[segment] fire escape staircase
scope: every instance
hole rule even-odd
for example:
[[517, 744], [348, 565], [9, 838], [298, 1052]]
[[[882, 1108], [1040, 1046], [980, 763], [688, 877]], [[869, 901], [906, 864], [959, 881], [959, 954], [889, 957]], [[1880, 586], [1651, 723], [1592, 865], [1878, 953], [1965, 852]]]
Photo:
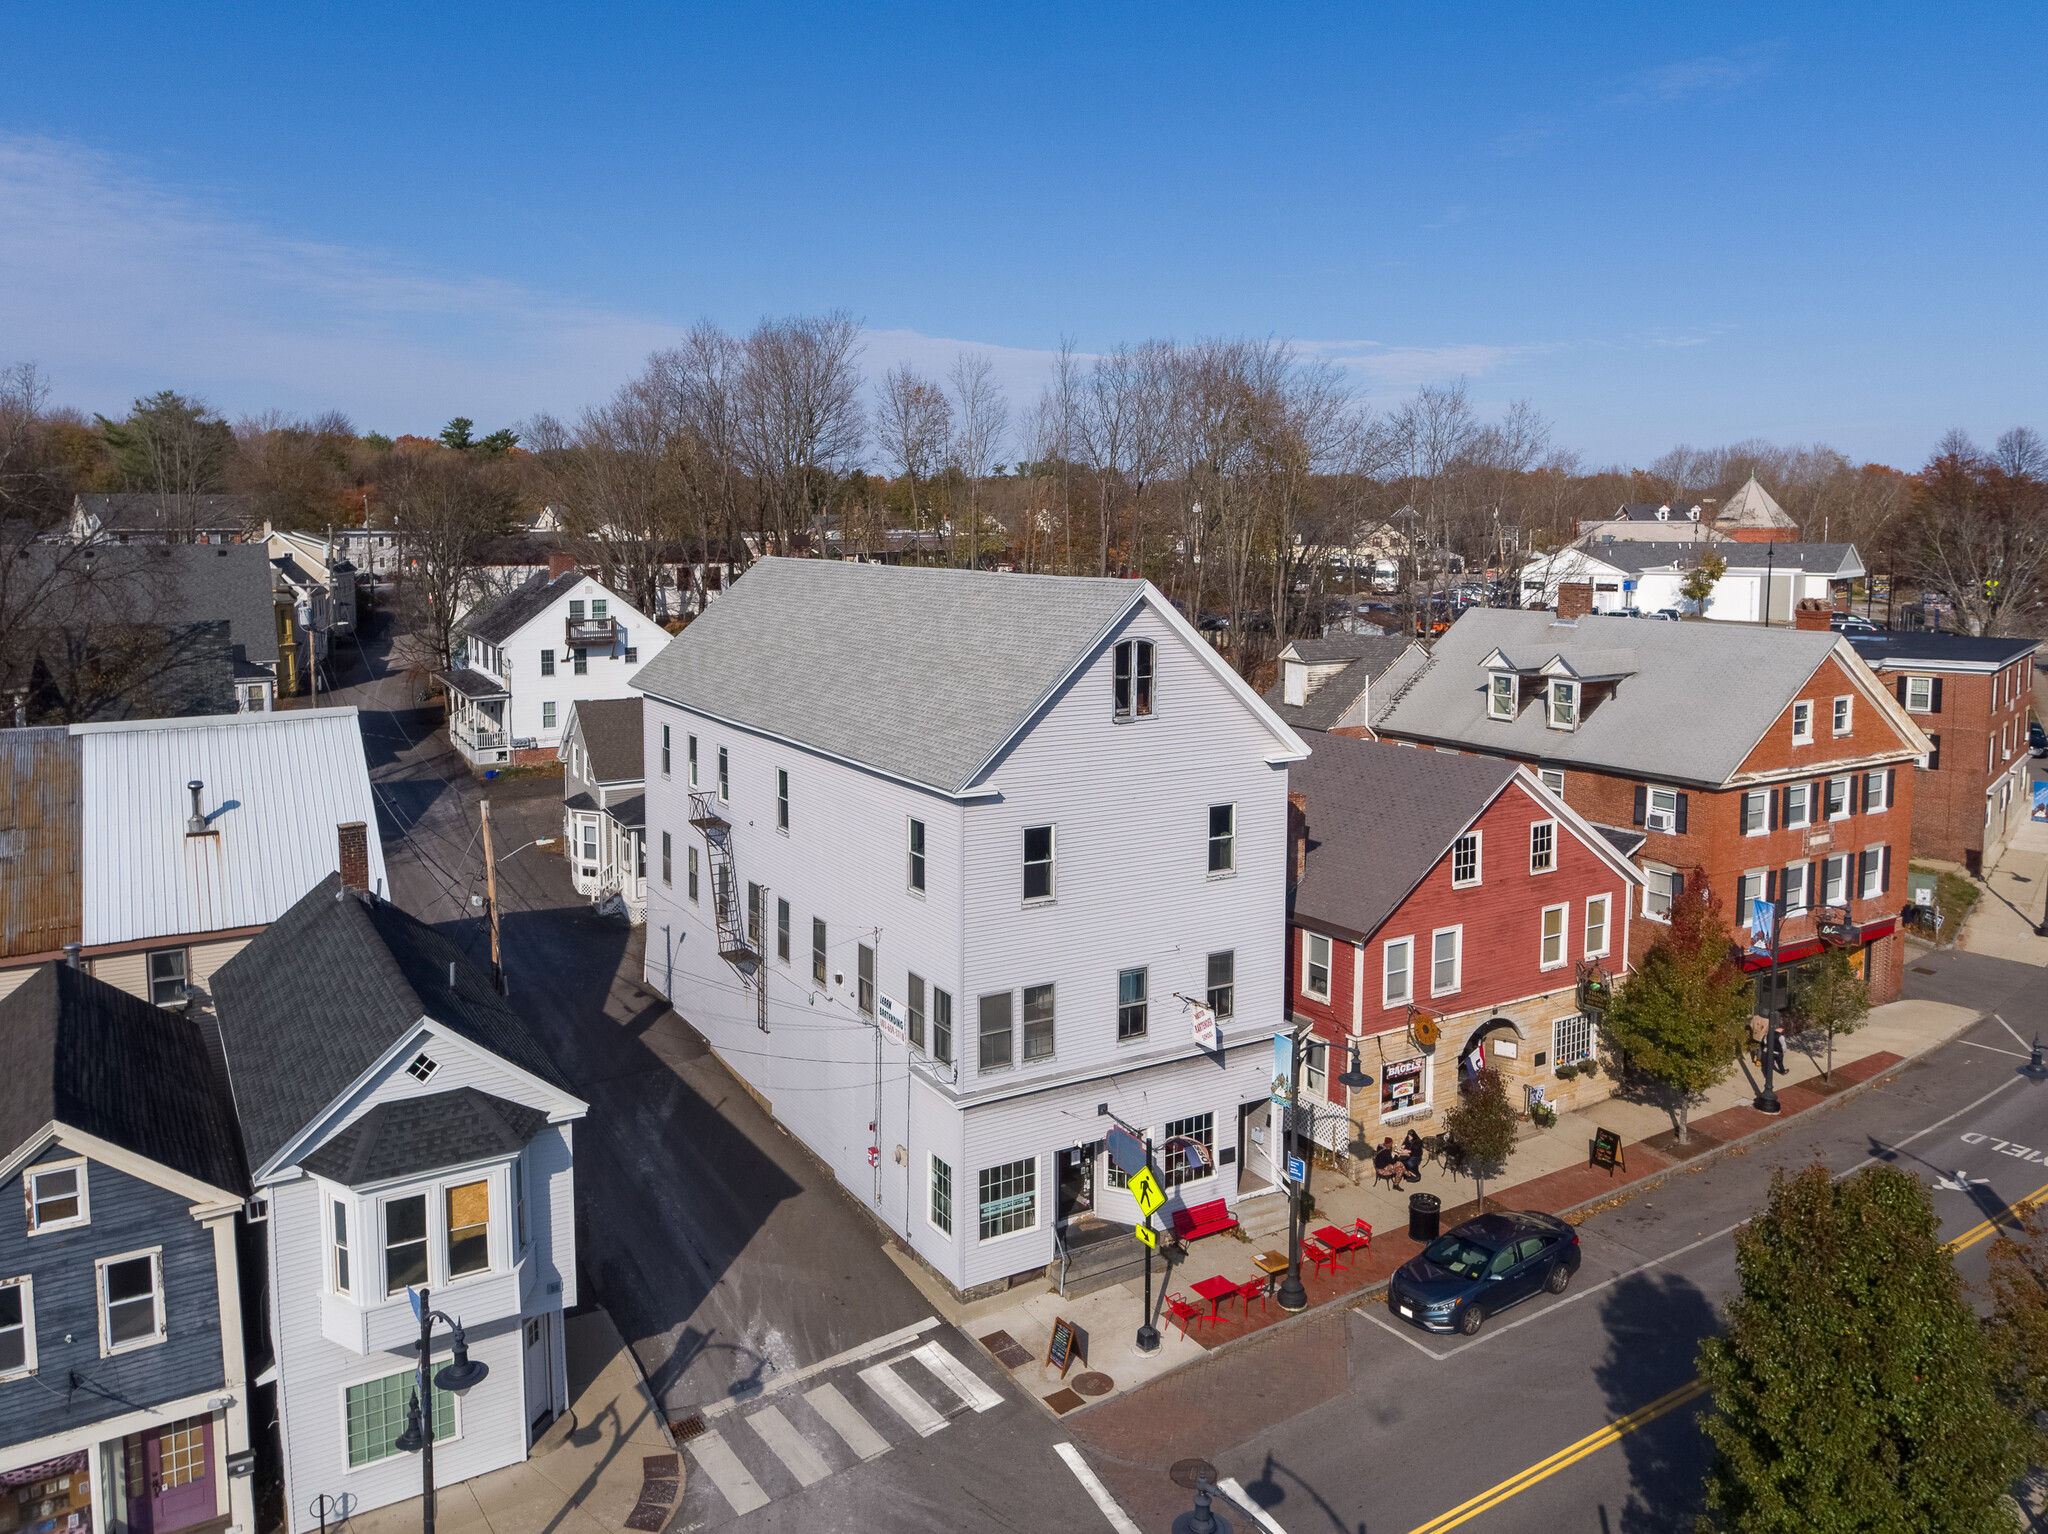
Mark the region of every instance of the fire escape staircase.
[[766, 967], [748, 929], [748, 911], [741, 897], [732, 838], [732, 827], [714, 797], [701, 791], [690, 793], [690, 823], [704, 835], [718, 935], [719, 957], [734, 968], [743, 985], [750, 985], [756, 991], [757, 1027], [768, 1032], [766, 1013]]

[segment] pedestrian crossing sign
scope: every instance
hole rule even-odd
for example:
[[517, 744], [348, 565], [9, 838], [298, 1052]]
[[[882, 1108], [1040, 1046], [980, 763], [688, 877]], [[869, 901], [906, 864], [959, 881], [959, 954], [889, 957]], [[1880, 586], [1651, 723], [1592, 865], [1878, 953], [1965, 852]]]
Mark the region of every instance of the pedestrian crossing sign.
[[1158, 1242], [1158, 1236], [1148, 1221], [1140, 1223], [1134, 1227], [1134, 1234], [1141, 1243], [1149, 1248], [1156, 1249]]
[[1141, 1214], [1148, 1217], [1165, 1204], [1166, 1196], [1156, 1176], [1148, 1166], [1133, 1174], [1129, 1181], [1130, 1190], [1136, 1201]]

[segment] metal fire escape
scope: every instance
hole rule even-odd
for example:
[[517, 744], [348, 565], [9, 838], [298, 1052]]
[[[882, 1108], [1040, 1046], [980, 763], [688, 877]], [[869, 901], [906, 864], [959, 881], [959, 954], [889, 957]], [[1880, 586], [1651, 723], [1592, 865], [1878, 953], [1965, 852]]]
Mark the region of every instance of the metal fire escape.
[[756, 995], [758, 1028], [768, 1032], [766, 986], [767, 970], [756, 944], [759, 934], [749, 932], [749, 912], [741, 898], [732, 839], [732, 827], [712, 795], [702, 792], [690, 793], [691, 824], [703, 833], [718, 934], [719, 957], [732, 967], [744, 986], [751, 987]]

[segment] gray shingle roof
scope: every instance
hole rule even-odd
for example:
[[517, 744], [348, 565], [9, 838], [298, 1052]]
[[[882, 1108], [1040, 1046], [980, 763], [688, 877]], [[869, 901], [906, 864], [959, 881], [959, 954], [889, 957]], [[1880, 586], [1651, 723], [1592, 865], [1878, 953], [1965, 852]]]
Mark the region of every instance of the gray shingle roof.
[[45, 964], [0, 1003], [0, 1038], [7, 1052], [7, 1068], [0, 1072], [0, 1147], [11, 1152], [53, 1121], [109, 1142], [230, 1194], [245, 1194], [247, 1181], [228, 1104], [198, 1025], [67, 965]]
[[217, 532], [240, 532], [256, 520], [253, 498], [234, 494], [173, 495], [161, 498], [152, 493], [86, 493], [77, 498], [86, 516], [96, 521], [101, 532], [160, 534], [190, 530]]
[[89, 555], [44, 546], [29, 550], [21, 556], [36, 563], [38, 579], [73, 583], [86, 610], [82, 616], [98, 622], [128, 622], [180, 625], [227, 621], [231, 642], [247, 660], [270, 666], [278, 660], [273, 570], [262, 544], [173, 545], [92, 546]]
[[1044, 576], [773, 558], [759, 561], [632, 679], [643, 692], [949, 793], [963, 788], [1101, 638], [1144, 599], [1145, 583], [1130, 580]]
[[503, 643], [574, 584], [586, 578], [586, 572], [572, 569], [559, 576], [550, 577], [545, 570], [533, 572], [520, 586], [493, 601], [482, 605], [464, 618], [459, 627], [463, 632], [492, 643]]
[[1295, 888], [1293, 908], [1297, 918], [1321, 929], [1364, 938], [1384, 922], [1451, 847], [1452, 843], [1516, 776], [1516, 764], [1493, 757], [1455, 755], [1341, 736], [1307, 735], [1313, 754], [1290, 767], [1290, 792], [1305, 794], [1309, 842], [1304, 875]]
[[1314, 664], [1349, 658], [1352, 663], [1314, 688], [1300, 706], [1284, 704], [1284, 680], [1276, 682], [1263, 699], [1290, 727], [1320, 731], [1333, 727], [1368, 686], [1385, 674], [1415, 641], [1401, 635], [1378, 637], [1344, 635], [1322, 640], [1293, 640], [1292, 647], [1303, 660]]
[[303, 1165], [316, 1174], [351, 1188], [382, 1180], [406, 1177], [485, 1158], [516, 1153], [547, 1123], [547, 1113], [468, 1087], [379, 1104], [304, 1158]]
[[640, 793], [610, 801], [605, 810], [619, 825], [629, 828], [641, 828], [646, 825], [645, 794]]
[[[449, 938], [388, 903], [340, 891], [338, 875], [329, 875], [216, 974], [213, 983], [222, 1042], [249, 1165], [258, 1170], [425, 1016], [565, 1092], [566, 1082], [517, 1014]], [[456, 986], [448, 986], [449, 962], [455, 963]]]
[[589, 756], [595, 782], [624, 783], [644, 780], [642, 719], [644, 699], [635, 697], [628, 699], [587, 699], [576, 702], [573, 707], [584, 747]]
[[1874, 667], [1890, 664], [1922, 665], [1935, 670], [1946, 664], [1997, 669], [2033, 653], [2041, 643], [2033, 638], [1980, 636], [1898, 630], [1890, 630], [1882, 634], [1845, 636], [1861, 656]]
[[1699, 553], [1710, 548], [1733, 569], [1795, 568], [1817, 574], [1831, 574], [1861, 566], [1854, 544], [1830, 543], [1755, 543], [1709, 542], [1690, 543], [1596, 538], [1581, 545], [1580, 552], [1632, 575], [1651, 569], [1692, 568], [1698, 561]]
[[1575, 663], [1585, 653], [1611, 655], [1619, 620], [1602, 616], [1562, 625], [1549, 613], [1503, 609], [1470, 609], [1436, 642], [1429, 663], [1377, 726], [1382, 732], [1563, 765], [1573, 764], [1668, 781], [1720, 785], [1736, 773], [1756, 743], [1797, 696], [1839, 642], [1833, 633], [1721, 623], [1627, 623], [1634, 674], [1588, 710], [1575, 733], [1550, 729], [1538, 701], [1526, 701], [1512, 722], [1485, 717], [1486, 674], [1480, 665], [1496, 647], [1521, 667], [1539, 668], [1555, 654]]
[[452, 670], [445, 675], [450, 685], [469, 698], [484, 700], [510, 697], [508, 689], [502, 684], [477, 671], [465, 667]]

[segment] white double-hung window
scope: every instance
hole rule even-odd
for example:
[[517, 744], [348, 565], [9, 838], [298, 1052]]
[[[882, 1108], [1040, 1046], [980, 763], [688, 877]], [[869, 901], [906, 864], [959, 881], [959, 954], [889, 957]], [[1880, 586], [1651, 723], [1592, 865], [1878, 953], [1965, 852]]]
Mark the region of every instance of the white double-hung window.
[[1328, 936], [1315, 933], [1304, 933], [1304, 993], [1313, 998], [1327, 1002], [1331, 994], [1331, 941]]
[[1565, 934], [1569, 907], [1563, 904], [1544, 908], [1541, 913], [1540, 969], [1549, 969], [1563, 966], [1566, 958], [1566, 945]]
[[1461, 986], [1461, 946], [1462, 928], [1454, 927], [1436, 931], [1432, 936], [1432, 959], [1431, 992], [1434, 997], [1456, 992]]
[[1383, 1004], [1388, 1007], [1408, 1004], [1413, 998], [1412, 979], [1414, 940], [1411, 936], [1388, 940], [1383, 946]]

